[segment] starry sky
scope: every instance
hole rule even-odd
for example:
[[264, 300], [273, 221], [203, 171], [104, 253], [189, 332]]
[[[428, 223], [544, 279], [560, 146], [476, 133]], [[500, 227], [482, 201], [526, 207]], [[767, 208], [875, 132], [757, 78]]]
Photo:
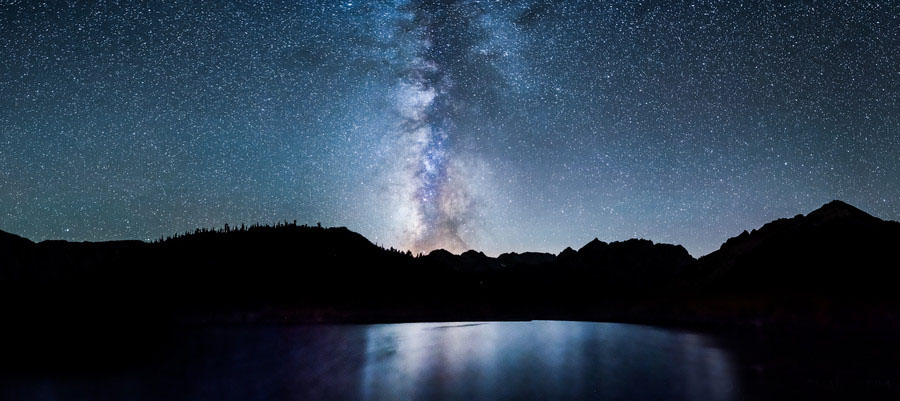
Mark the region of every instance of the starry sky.
[[807, 212], [838, 198], [885, 219], [900, 220], [900, 1], [381, 1], [29, 1], [3, 0], [0, 11], [0, 229], [32, 238], [77, 240], [152, 239], [201, 227], [284, 221], [349, 227], [379, 244], [418, 251], [480, 249], [489, 254], [526, 250], [558, 252], [567, 246], [579, 247], [595, 237], [608, 241], [637, 237], [683, 245], [696, 257], [716, 249], [726, 239], [771, 220]]

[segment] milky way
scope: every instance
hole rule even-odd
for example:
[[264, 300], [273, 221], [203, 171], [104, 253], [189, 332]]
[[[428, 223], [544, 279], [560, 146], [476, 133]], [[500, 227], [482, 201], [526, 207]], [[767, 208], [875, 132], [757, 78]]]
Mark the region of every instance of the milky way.
[[[481, 10], [471, 3], [449, 2], [413, 3], [401, 7], [411, 13], [408, 22], [399, 27], [401, 40], [410, 40], [412, 53], [397, 89], [397, 104], [401, 119], [398, 125], [399, 135], [395, 152], [388, 153], [395, 158], [397, 171], [395, 177], [399, 185], [392, 187], [393, 202], [400, 234], [401, 248], [425, 252], [440, 248], [458, 252], [468, 249], [464, 236], [471, 233], [478, 203], [470, 189], [470, 180], [472, 173], [456, 154], [460, 151], [452, 148], [456, 128], [453, 123], [455, 93], [453, 75], [455, 66], [454, 57], [466, 56], [471, 45], [452, 38], [467, 35], [471, 25], [463, 20], [478, 14]], [[445, 36], [440, 33], [449, 29], [458, 30], [454, 36]]]
[[50, 2], [0, 1], [0, 229], [38, 240], [152, 239], [197, 228], [284, 221], [349, 227], [381, 245], [426, 252], [435, 247], [482, 250], [489, 254], [527, 250], [555, 252], [599, 238], [607, 242], [635, 237], [684, 245], [695, 257], [710, 252], [728, 238], [777, 218], [806, 212], [839, 198], [885, 219], [900, 218], [900, 1], [596, 1], [592, 0], [424, 1], [132, 1]]

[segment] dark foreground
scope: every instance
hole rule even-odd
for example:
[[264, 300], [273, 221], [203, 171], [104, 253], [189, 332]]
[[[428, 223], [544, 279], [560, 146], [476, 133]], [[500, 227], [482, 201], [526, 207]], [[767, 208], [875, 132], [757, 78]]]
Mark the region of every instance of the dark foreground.
[[0, 397], [9, 400], [227, 400], [347, 399], [352, 400], [438, 399], [455, 400], [498, 399], [656, 399], [679, 400], [802, 399], [896, 399], [900, 385], [900, 346], [894, 341], [867, 336], [782, 335], [774, 338], [761, 334], [723, 335], [628, 324], [558, 321], [419, 323], [359, 325], [224, 325], [181, 327], [139, 344], [119, 345], [113, 355], [90, 351], [72, 366], [34, 366], [30, 369], [6, 366], [0, 375]]
[[[898, 254], [900, 223], [882, 220], [836, 200], [808, 214], [779, 219], [726, 241], [718, 250], [696, 260], [680, 246], [635, 239], [610, 244], [595, 239], [577, 250], [567, 248], [558, 254], [510, 253], [493, 258], [472, 250], [456, 256], [440, 249], [423, 256], [380, 247], [350, 230], [288, 224], [205, 230], [156, 242], [124, 241], [100, 243], [38, 242], [0, 231], [0, 395], [7, 399], [665, 399], [898, 398], [900, 314]], [[427, 321], [511, 321], [478, 325], [397, 323]], [[622, 323], [560, 323], [597, 321]]]

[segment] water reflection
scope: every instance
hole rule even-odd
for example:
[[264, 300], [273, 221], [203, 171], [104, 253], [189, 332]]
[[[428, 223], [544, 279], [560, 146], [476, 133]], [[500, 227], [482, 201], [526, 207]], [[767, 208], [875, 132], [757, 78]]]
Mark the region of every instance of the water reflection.
[[97, 374], [0, 376], [0, 399], [171, 400], [185, 399], [246, 400], [322, 399], [371, 400], [426, 399], [451, 400], [495, 399], [616, 399], [727, 400], [737, 398], [740, 374], [730, 353], [720, 348], [707, 336], [651, 327], [608, 323], [538, 321], [534, 322], [446, 323], [273, 327], [212, 327], [188, 330], [178, 336], [178, 343], [155, 361], [139, 367]]
[[641, 326], [606, 323], [541, 321], [476, 324], [456, 323], [377, 325], [366, 329], [366, 357], [360, 392], [363, 400], [394, 399], [560, 399], [583, 398], [614, 399], [619, 398], [715, 400], [727, 400], [735, 397], [738, 384], [730, 356], [704, 336]]

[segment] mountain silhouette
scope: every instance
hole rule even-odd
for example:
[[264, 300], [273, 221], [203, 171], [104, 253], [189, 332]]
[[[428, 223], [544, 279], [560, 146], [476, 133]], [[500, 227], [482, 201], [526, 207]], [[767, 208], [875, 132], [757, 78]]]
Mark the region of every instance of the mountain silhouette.
[[833, 201], [810, 213], [777, 220], [728, 240], [717, 250], [696, 260], [681, 246], [636, 239], [608, 243], [595, 239], [576, 250], [568, 247], [557, 255], [545, 253], [506, 253], [494, 258], [473, 249], [457, 255], [441, 249], [419, 257], [405, 251], [380, 247], [347, 228], [326, 228], [293, 223], [196, 231], [149, 243], [138, 241], [87, 242], [43, 241], [38, 243], [0, 230], [0, 298], [8, 320], [25, 322], [127, 321], [140, 324], [150, 321], [241, 316], [243, 320], [312, 321], [379, 321], [513, 319], [572, 319], [637, 321], [655, 323], [737, 325], [763, 321], [781, 325], [788, 315], [791, 321], [810, 321], [815, 316], [853, 315], [862, 309], [876, 316], [865, 324], [892, 325], [891, 309], [896, 303], [893, 288], [898, 277], [896, 247], [900, 242], [900, 223], [881, 220], [843, 202]]
[[503, 266], [526, 266], [539, 265], [553, 262], [557, 256], [551, 253], [535, 252], [525, 252], [521, 253], [511, 252], [509, 253], [504, 253], [498, 256], [497, 259]]
[[900, 275], [895, 247], [900, 245], [900, 223], [881, 220], [841, 201], [833, 201], [806, 215], [777, 220], [728, 240], [717, 250], [699, 259], [692, 269], [696, 285], [706, 290], [725, 292], [779, 291], [827, 293], [851, 292], [881, 293], [892, 290]]
[[560, 256], [557, 264], [563, 269], [580, 270], [597, 282], [604, 283], [605, 287], [615, 288], [620, 291], [627, 290], [648, 289], [673, 280], [682, 273], [684, 268], [696, 260], [680, 245], [656, 244], [649, 240], [633, 239], [621, 242], [606, 243], [595, 238], [576, 252]]

